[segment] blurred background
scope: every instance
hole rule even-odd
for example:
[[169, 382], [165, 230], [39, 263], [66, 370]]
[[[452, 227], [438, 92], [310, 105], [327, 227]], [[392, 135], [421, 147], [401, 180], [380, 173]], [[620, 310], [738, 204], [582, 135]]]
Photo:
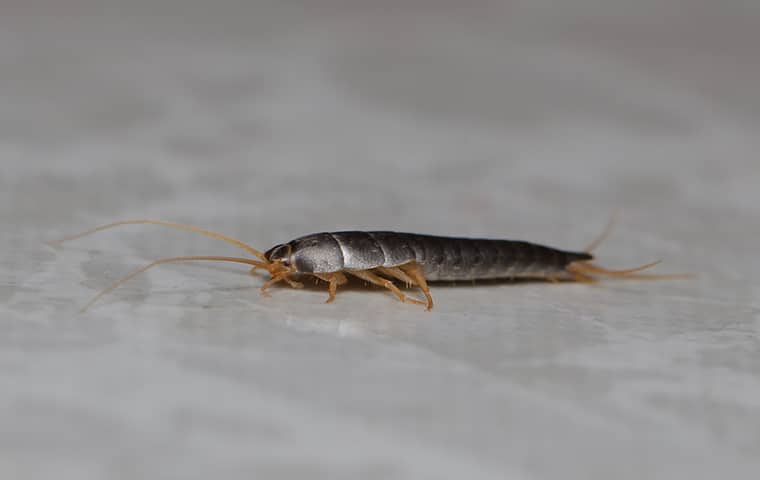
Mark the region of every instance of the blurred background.
[[[158, 0], [0, 0], [0, 475], [4, 478], [352, 478], [578, 478], [754, 478], [760, 469], [760, 251], [760, 159], [760, 2], [747, 0], [318, 1]], [[326, 307], [324, 288], [274, 289], [271, 299], [257, 295], [263, 280], [231, 265], [166, 266], [137, 278], [82, 316], [77, 310], [99, 289], [150, 259], [179, 254], [238, 254], [234, 248], [203, 237], [154, 227], [127, 227], [54, 249], [41, 242], [107, 222], [128, 218], [158, 218], [188, 223], [230, 234], [261, 249], [316, 230], [387, 229], [424, 233], [524, 239], [570, 249], [582, 248], [599, 233], [614, 210], [620, 210], [619, 226], [598, 251], [600, 262], [615, 269], [663, 258], [662, 272], [698, 272], [697, 280], [670, 282], [613, 282], [596, 286], [532, 284], [436, 287], [434, 312], [400, 304], [383, 291], [353, 286]]]

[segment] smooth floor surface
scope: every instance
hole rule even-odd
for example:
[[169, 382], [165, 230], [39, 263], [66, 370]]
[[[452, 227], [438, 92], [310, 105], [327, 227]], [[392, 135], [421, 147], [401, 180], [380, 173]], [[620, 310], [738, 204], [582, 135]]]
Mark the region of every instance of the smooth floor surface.
[[[760, 58], [760, 9], [755, 2], [536, 0], [521, 2], [389, 1], [11, 1], [0, 6], [0, 476], [4, 479], [627, 479], [750, 479], [760, 472]], [[325, 230], [376, 229], [523, 239], [576, 250], [591, 242], [617, 209], [620, 222], [597, 252], [600, 264], [619, 269], [662, 258], [656, 272], [696, 272], [696, 279], [672, 281], [610, 281], [592, 285], [531, 283], [434, 286], [435, 310], [399, 303], [390, 293], [356, 282], [327, 306], [325, 285], [272, 288], [271, 298], [258, 295], [265, 278], [235, 264], [162, 265], [135, 279], [80, 315], [79, 308], [101, 288], [154, 258], [176, 255], [241, 255], [240, 249], [202, 236], [151, 226], [128, 226], [51, 249], [43, 242], [113, 220], [158, 217], [225, 232], [262, 249], [306, 233]]]

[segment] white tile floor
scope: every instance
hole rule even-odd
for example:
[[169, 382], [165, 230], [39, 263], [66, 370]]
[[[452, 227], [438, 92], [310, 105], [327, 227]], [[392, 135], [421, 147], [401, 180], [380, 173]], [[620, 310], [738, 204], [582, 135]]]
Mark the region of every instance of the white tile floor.
[[[756, 478], [760, 468], [760, 206], [760, 95], [760, 8], [751, 2], [593, 1], [472, 2], [466, 9], [457, 2], [235, 2], [231, 1], [25, 2], [3, 1], [0, 32], [0, 478], [119, 479], [169, 478], [528, 479]], [[159, 267], [109, 296], [84, 316], [77, 310], [96, 290], [149, 259], [174, 254], [238, 254], [232, 247], [186, 233], [130, 226], [52, 250], [41, 242], [116, 218], [153, 217], [183, 221], [235, 235], [261, 248], [310, 231], [358, 228], [520, 238], [579, 249], [597, 234], [616, 207], [622, 222], [598, 252], [602, 263], [620, 268], [662, 257], [661, 271], [699, 271], [694, 281], [605, 283], [597, 286], [532, 284], [435, 287], [436, 310], [400, 304], [383, 291], [353, 286], [327, 306], [322, 286], [299, 291], [280, 288], [264, 299], [255, 290], [264, 281], [231, 264]]]

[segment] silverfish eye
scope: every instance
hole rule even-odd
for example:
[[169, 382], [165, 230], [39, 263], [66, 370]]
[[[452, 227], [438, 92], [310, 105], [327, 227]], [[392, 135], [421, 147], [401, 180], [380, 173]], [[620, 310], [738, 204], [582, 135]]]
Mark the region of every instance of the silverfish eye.
[[264, 254], [266, 259], [271, 262], [279, 261], [286, 266], [290, 264], [289, 254], [291, 249], [287, 245], [281, 244], [273, 247]]

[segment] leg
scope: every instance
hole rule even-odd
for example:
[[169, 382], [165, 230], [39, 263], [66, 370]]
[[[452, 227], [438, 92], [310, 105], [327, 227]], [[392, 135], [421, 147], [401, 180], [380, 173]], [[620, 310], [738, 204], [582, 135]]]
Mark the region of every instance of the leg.
[[361, 279], [386, 288], [390, 290], [397, 295], [400, 301], [419, 304], [425, 304], [422, 301], [408, 297], [396, 287], [391, 280], [385, 279], [367, 270], [352, 270], [347, 272]]
[[[295, 288], [303, 288], [304, 285], [300, 282], [298, 282], [287, 277], [281, 279], [286, 282], [290, 287]], [[250, 270], [249, 274], [255, 275], [257, 270], [260, 267], [254, 267]]]
[[433, 306], [433, 300], [421, 267], [415, 261], [399, 267], [413, 279], [423, 292], [427, 300], [427, 310], [431, 310]]
[[291, 279], [287, 277], [283, 280], [292, 288], [294, 288], [299, 289], [304, 287], [304, 285], [300, 282]]
[[381, 267], [376, 269], [377, 272], [387, 276], [392, 277], [404, 282], [408, 288], [409, 287], [417, 284], [413, 279], [402, 270], [397, 267], [391, 268]]
[[260, 289], [261, 294], [265, 296], [269, 296], [269, 293], [267, 292], [268, 288], [277, 283], [281, 281], [285, 281], [287, 277], [287, 274], [282, 274], [274, 276], [269, 280], [265, 283]]
[[314, 276], [327, 282], [329, 282], [329, 296], [325, 303], [330, 303], [334, 301], [336, 294], [338, 286], [347, 283], [348, 280], [344, 274], [340, 272], [334, 272], [336, 273], [320, 274], [314, 274]]

